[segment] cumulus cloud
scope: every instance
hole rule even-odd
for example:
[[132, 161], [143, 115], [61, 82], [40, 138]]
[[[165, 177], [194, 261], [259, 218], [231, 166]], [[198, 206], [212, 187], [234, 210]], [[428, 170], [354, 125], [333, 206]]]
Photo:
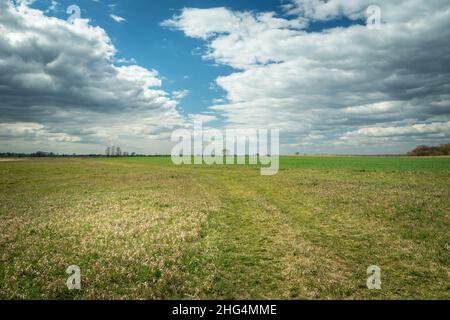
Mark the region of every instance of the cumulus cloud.
[[[366, 18], [366, 9], [373, 1], [319, 0], [294, 0], [284, 5], [284, 10], [289, 16], [278, 16], [274, 13], [239, 12], [224, 8], [204, 9], [187, 8], [162, 24], [167, 27], [180, 30], [187, 36], [204, 40], [207, 48], [203, 58], [235, 68], [235, 72], [218, 78], [215, 83], [227, 93], [227, 101], [210, 107], [225, 118], [228, 126], [247, 126], [280, 128], [286, 152], [306, 148], [313, 140], [316, 146], [339, 146], [341, 150], [357, 152], [364, 147], [365, 140], [349, 140], [355, 136], [350, 132], [365, 132], [365, 128], [405, 126], [431, 126], [447, 122], [450, 115], [450, 8], [445, 1], [431, 0], [378, 1], [382, 15], [381, 30], [370, 30], [360, 22]], [[308, 27], [316, 21], [325, 21], [345, 17], [355, 22], [350, 26], [313, 31]], [[398, 141], [392, 138], [393, 150], [404, 152], [420, 141], [412, 134], [408, 136], [393, 130], [403, 137]], [[373, 152], [385, 152], [385, 140], [377, 146], [370, 142]], [[429, 135], [429, 143], [443, 142], [447, 137]], [[342, 137], [346, 137], [347, 148], [342, 146]], [[449, 130], [444, 124], [443, 130]]]
[[0, 123], [0, 136], [4, 138], [7, 137], [15, 137], [30, 136], [34, 136], [43, 131], [46, 127], [41, 124], [35, 123]]
[[86, 150], [100, 152], [104, 145], [111, 143], [122, 144], [137, 151], [146, 152], [150, 146], [149, 137], [156, 138], [168, 136], [167, 132], [183, 124], [183, 119], [176, 109], [177, 102], [161, 89], [162, 84], [157, 71], [147, 69], [137, 65], [119, 66], [114, 65], [117, 51], [103, 28], [91, 26], [87, 20], [78, 19], [72, 24], [58, 18], [46, 16], [42, 11], [29, 8], [25, 3], [14, 4], [8, 0], [0, 0], [0, 132], [3, 136], [1, 143], [7, 147], [12, 143], [5, 138], [18, 139], [21, 135], [38, 139], [45, 147], [59, 149], [62, 145], [54, 145], [58, 142], [77, 143], [71, 150], [85, 152]]
[[172, 94], [173, 98], [177, 100], [180, 100], [184, 98], [189, 95], [189, 90], [176, 90], [178, 91], [173, 91]]
[[347, 138], [354, 136], [365, 137], [385, 137], [408, 136], [425, 136], [427, 135], [443, 137], [450, 137], [450, 121], [446, 122], [441, 122], [426, 124], [417, 124], [410, 126], [386, 127], [377, 127], [363, 128], [356, 131], [347, 133], [344, 137]]
[[57, 1], [53, 0], [51, 0], [50, 4], [47, 10], [46, 11], [46, 12], [50, 12], [54, 13], [58, 11], [58, 9], [59, 3]]
[[189, 114], [188, 118], [190, 119], [191, 123], [200, 123], [207, 124], [210, 122], [216, 121], [217, 119], [218, 118], [214, 115], [210, 114]]
[[0, 137], [3, 139], [16, 139], [20, 140], [33, 141], [43, 139], [50, 141], [59, 142], [80, 142], [82, 138], [65, 133], [53, 132], [48, 128], [41, 124], [37, 123], [0, 123]]
[[126, 21], [126, 19], [120, 16], [113, 14], [111, 14], [110, 17], [115, 21], [118, 23], [121, 23]]

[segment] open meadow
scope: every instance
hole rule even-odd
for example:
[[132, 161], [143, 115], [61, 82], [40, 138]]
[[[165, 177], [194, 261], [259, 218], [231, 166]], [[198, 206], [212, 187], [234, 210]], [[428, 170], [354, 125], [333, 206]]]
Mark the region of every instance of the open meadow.
[[[450, 299], [450, 158], [362, 157], [283, 157], [278, 175], [262, 177], [258, 168], [253, 166], [174, 166], [169, 158], [28, 159], [21, 161], [0, 161], [0, 299], [321, 299]], [[82, 291], [68, 291], [66, 268], [78, 264], [82, 275]], [[381, 267], [382, 290], [367, 290], [367, 268], [372, 265]]]

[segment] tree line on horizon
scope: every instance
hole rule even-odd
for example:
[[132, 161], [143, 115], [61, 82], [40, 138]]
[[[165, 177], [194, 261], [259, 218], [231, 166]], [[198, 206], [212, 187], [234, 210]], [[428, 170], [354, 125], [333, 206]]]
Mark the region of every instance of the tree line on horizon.
[[[26, 153], [4, 152], [0, 152], [0, 157], [105, 157], [109, 157], [117, 155], [112, 153], [107, 150], [106, 155], [98, 154], [56, 154], [52, 152], [43, 152], [41, 151], [33, 153]], [[413, 150], [407, 153], [407, 156], [414, 156], [418, 157], [429, 156], [450, 156], [450, 143], [448, 144], [444, 144], [437, 146], [430, 146], [422, 145], [417, 147]], [[137, 157], [165, 157], [171, 155], [156, 154], [150, 155], [131, 153], [132, 154], [125, 153], [120, 156]], [[224, 149], [224, 156], [228, 155], [228, 150]], [[297, 155], [301, 155], [298, 152]]]
[[449, 156], [450, 154], [450, 144], [441, 144], [443, 145], [435, 146], [428, 146], [424, 145], [416, 147], [415, 149], [408, 153], [408, 156]]

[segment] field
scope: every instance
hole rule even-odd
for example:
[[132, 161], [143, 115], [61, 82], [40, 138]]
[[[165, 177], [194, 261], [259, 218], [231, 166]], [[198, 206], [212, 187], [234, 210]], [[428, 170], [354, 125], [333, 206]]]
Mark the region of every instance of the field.
[[[0, 299], [292, 299], [450, 299], [450, 158], [350, 157], [284, 157], [278, 175], [264, 178], [255, 166], [173, 166], [168, 158], [66, 159], [40, 159], [0, 162]], [[71, 265], [81, 266], [82, 291], [68, 291], [66, 268]], [[382, 290], [367, 290], [367, 267], [378, 265], [382, 271]]]

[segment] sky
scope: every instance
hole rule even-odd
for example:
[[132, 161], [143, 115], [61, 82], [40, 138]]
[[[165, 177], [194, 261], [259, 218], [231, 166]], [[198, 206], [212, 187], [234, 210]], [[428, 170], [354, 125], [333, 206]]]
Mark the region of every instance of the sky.
[[171, 134], [179, 128], [191, 128], [194, 121], [202, 120], [206, 130], [232, 128], [279, 129], [282, 154], [403, 154], [418, 145], [450, 143], [450, 0], [375, 0], [380, 15], [380, 26], [372, 29], [372, 0], [347, 1], [343, 0], [175, 0], [155, 1], [133, 0], [122, 1], [92, 0], [0, 0], [0, 152], [103, 153], [107, 146], [120, 146], [124, 151], [148, 154], [169, 154], [172, 147]]

